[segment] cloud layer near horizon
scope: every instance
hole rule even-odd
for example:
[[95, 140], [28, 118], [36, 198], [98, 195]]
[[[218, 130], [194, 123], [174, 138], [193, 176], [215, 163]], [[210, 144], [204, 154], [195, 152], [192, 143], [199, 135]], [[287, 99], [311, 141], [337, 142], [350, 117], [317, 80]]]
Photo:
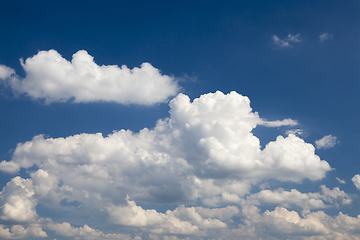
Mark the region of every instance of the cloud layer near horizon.
[[[117, 131], [105, 137], [100, 134], [80, 134], [63, 138], [46, 138], [40, 135], [27, 142], [18, 144], [10, 161], [0, 162], [0, 170], [13, 174], [24, 168], [30, 170], [30, 178], [15, 177], [2, 189], [0, 218], [7, 223], [27, 224], [28, 228], [37, 224], [60, 235], [90, 239], [139, 238], [140, 232], [148, 235], [143, 239], [154, 239], [179, 236], [205, 237], [223, 233], [230, 238], [245, 237], [249, 239], [257, 239], [262, 236], [302, 236], [327, 234], [333, 236], [346, 236], [343, 228], [333, 230], [329, 227], [340, 218], [346, 218], [357, 226], [359, 219], [341, 213], [336, 217], [329, 216], [321, 211], [313, 212], [313, 210], [351, 204], [353, 198], [338, 188], [329, 189], [323, 184], [319, 192], [303, 193], [295, 189], [266, 189], [253, 193], [253, 187], [272, 179], [281, 182], [299, 182], [306, 178], [313, 180], [323, 179], [328, 171], [332, 170], [329, 164], [315, 155], [315, 147], [292, 133], [286, 137], [280, 136], [262, 148], [259, 139], [251, 132], [258, 124], [270, 127], [295, 126], [297, 121], [288, 119], [269, 122], [259, 117], [258, 112], [253, 112], [248, 98], [235, 92], [224, 94], [220, 91], [203, 95], [191, 102], [188, 96], [180, 94], [170, 102], [169, 118], [159, 120], [154, 129], [144, 129], [137, 133], [127, 130]], [[106, 233], [88, 225], [86, 216], [104, 220], [131, 233], [127, 235], [120, 232]], [[54, 211], [68, 212], [68, 222], [57, 222], [39, 215], [36, 208], [40, 204]], [[153, 209], [145, 209], [136, 203], [164, 205], [177, 204], [177, 208], [163, 213]], [[84, 216], [83, 227], [79, 228], [72, 226], [71, 215]], [[258, 207], [270, 204], [278, 206], [275, 210], [261, 213]], [[271, 227], [276, 221], [288, 227], [282, 229]], [[246, 225], [234, 222], [234, 216], [245, 221]], [[304, 211], [300, 214], [290, 209], [299, 209]], [[3, 228], [6, 233], [11, 230]]]
[[161, 74], [160, 70], [154, 67], [149, 63], [144, 63], [138, 68], [129, 69], [126, 65], [119, 66], [115, 65], [100, 66], [95, 63], [92, 57], [85, 50], [81, 50], [74, 54], [71, 61], [67, 61], [55, 50], [41, 51], [34, 56], [26, 59], [25, 62], [21, 59], [21, 64], [27, 76], [23, 79], [16, 75], [14, 70], [4, 65], [0, 65], [0, 77], [15, 94], [25, 94], [34, 99], [44, 100], [46, 104], [54, 102], [61, 102], [72, 101], [76, 103], [83, 103], [99, 101], [115, 102], [122, 104], [137, 104], [150, 105], [161, 102], [165, 102], [168, 98], [177, 94], [179, 90], [179, 86], [173, 77]]

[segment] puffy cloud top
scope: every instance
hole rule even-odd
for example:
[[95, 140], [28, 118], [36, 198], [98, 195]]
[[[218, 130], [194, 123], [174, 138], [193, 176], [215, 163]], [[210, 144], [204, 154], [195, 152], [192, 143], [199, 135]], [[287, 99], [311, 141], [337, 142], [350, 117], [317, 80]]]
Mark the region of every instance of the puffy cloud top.
[[[46, 138], [41, 135], [36, 136], [30, 141], [18, 144], [13, 153], [12, 160], [0, 162], [0, 170], [11, 173], [16, 173], [22, 168], [29, 169], [30, 178], [14, 177], [0, 193], [0, 220], [24, 223], [42, 222], [42, 226], [53, 231], [58, 235], [84, 239], [129, 239], [128, 235], [109, 234], [85, 224], [81, 227], [73, 227], [71, 222], [55, 223], [50, 220], [38, 219], [37, 205], [42, 204], [51, 209], [66, 211], [73, 210], [77, 215], [85, 214], [131, 230], [138, 228], [148, 232], [150, 239], [158, 239], [156, 235], [184, 235], [198, 237], [223, 234], [229, 239], [239, 239], [251, 234], [253, 240], [262, 237], [251, 233], [253, 227], [264, 230], [264, 235], [268, 235], [266, 226], [275, 221], [284, 222], [290, 229], [281, 234], [286, 236], [296, 232], [307, 235], [310, 228], [315, 227], [306, 216], [300, 217], [296, 211], [290, 211], [282, 207], [301, 207], [305, 210], [324, 208], [334, 205], [349, 204], [353, 201], [349, 195], [338, 188], [330, 189], [321, 185], [321, 193], [302, 193], [296, 190], [263, 190], [257, 193], [251, 193], [252, 186], [262, 183], [270, 179], [298, 182], [306, 178], [313, 180], [322, 179], [331, 168], [327, 162], [319, 158], [315, 153], [315, 147], [292, 133], [286, 137], [278, 136], [276, 140], [269, 143], [262, 149], [259, 140], [251, 131], [258, 125], [264, 125], [268, 127], [291, 126], [295, 125], [296, 121], [288, 119], [269, 122], [259, 117], [258, 113], [252, 110], [249, 98], [235, 92], [225, 94], [219, 91], [200, 96], [192, 101], [185, 94], [179, 94], [170, 103], [169, 118], [159, 120], [154, 129], [143, 128], [138, 134], [128, 130], [121, 130], [104, 137], [101, 133], [93, 134], [80, 134], [63, 138]], [[177, 208], [163, 212], [142, 207], [136, 202], [162, 204], [178, 204]], [[257, 206], [264, 204], [279, 204], [280, 208], [260, 214]], [[243, 217], [247, 224], [236, 229], [228, 229], [235, 226], [233, 216]], [[182, 204], [201, 204], [203, 207], [186, 207]], [[238, 206], [222, 207], [231, 203]], [[309, 224], [309, 228], [303, 227], [303, 223]], [[7, 235], [11, 230], [3, 229]]]
[[[129, 195], [131, 199], [138, 201], [152, 202], [157, 204], [195, 201], [199, 198], [207, 205], [217, 205], [221, 202], [239, 202], [240, 197], [249, 191], [249, 184], [254, 184], [267, 179], [276, 179], [282, 181], [300, 181], [305, 178], [313, 180], [322, 179], [331, 168], [327, 162], [322, 160], [314, 153], [315, 149], [312, 145], [292, 134], [285, 138], [281, 136], [261, 150], [259, 139], [252, 134], [252, 129], [266, 121], [260, 118], [257, 113], [252, 111], [249, 99], [235, 92], [226, 95], [219, 91], [215, 93], [205, 94], [191, 102], [188, 96], [180, 94], [170, 102], [170, 117], [159, 121], [154, 129], [150, 130], [145, 128], [138, 133], [122, 130], [105, 137], [100, 134], [82, 134], [56, 139], [37, 136], [32, 140], [18, 145], [10, 162], [3, 161], [0, 165], [1, 170], [13, 173], [21, 168], [28, 168], [35, 165], [41, 169], [32, 174], [36, 198], [48, 204], [57, 205], [66, 197], [69, 202], [76, 201], [88, 206], [105, 201], [115, 203]], [[287, 124], [293, 124], [294, 120], [286, 120]], [[101, 193], [102, 198], [95, 197], [97, 193]], [[58, 182], [63, 182], [62, 186], [58, 187]]]
[[35, 99], [44, 99], [46, 103], [59, 102], [63, 102], [71, 100], [76, 103], [83, 103], [99, 101], [110, 101], [122, 104], [140, 104], [149, 105], [166, 101], [170, 96], [174, 96], [179, 90], [179, 86], [173, 77], [161, 74], [160, 70], [154, 67], [149, 63], [144, 63], [138, 68], [130, 69], [124, 65], [120, 67], [116, 65], [100, 66], [95, 63], [92, 57], [85, 50], [81, 50], [74, 54], [71, 62], [66, 60], [55, 50], [41, 51], [34, 56], [25, 60], [21, 60], [21, 64], [26, 73], [26, 77], [22, 79], [14, 74], [14, 70], [5, 66], [0, 66], [0, 78], [5, 80], [15, 93], [20, 94], [25, 94]]

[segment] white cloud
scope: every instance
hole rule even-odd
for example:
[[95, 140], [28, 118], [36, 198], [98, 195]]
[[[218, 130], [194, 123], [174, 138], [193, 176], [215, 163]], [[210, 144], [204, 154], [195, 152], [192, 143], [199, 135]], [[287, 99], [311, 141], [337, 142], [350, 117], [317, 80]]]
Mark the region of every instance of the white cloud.
[[33, 183], [34, 189], [34, 197], [44, 203], [53, 204], [59, 204], [61, 199], [62, 193], [68, 190], [65, 185], [64, 187], [59, 187], [59, 182], [55, 177], [51, 175], [47, 172], [41, 169], [40, 169], [35, 172], [36, 173], [31, 173], [31, 178]]
[[128, 240], [132, 239], [137, 240], [141, 240], [141, 236], [137, 236], [133, 238], [130, 234], [122, 234], [118, 233], [114, 234], [108, 233], [110, 234], [106, 234], [99, 230], [94, 229], [88, 226], [89, 225], [85, 225], [82, 227], [78, 227], [78, 228], [71, 226], [71, 224], [67, 222], [59, 223], [54, 223], [52, 222], [47, 225], [48, 230], [49, 229], [55, 231], [56, 234], [62, 236], [69, 237], [73, 237], [76, 239], [93, 240], [98, 239], [96, 240], [105, 239], [117, 239]]
[[285, 119], [283, 120], [269, 121], [265, 121], [265, 120], [259, 124], [262, 125], [269, 127], [273, 127], [290, 126], [294, 126], [298, 124], [299, 123], [295, 120], [289, 119]]
[[14, 73], [15, 75], [15, 71], [12, 69], [4, 65], [1, 65], [0, 63], [0, 79], [6, 79], [10, 78]]
[[37, 204], [37, 200], [33, 198], [34, 194], [34, 190], [33, 185], [31, 179], [24, 179], [19, 176], [15, 177], [5, 186], [0, 194], [1, 210], [1, 214], [0, 218], [5, 221], [24, 222], [34, 221], [37, 216], [35, 208]]
[[276, 141], [269, 143], [263, 151], [264, 160], [262, 164], [267, 167], [276, 167], [279, 171], [268, 172], [267, 174], [279, 174], [271, 177], [284, 181], [299, 181], [305, 177], [314, 180], [320, 179], [324, 177], [326, 172], [332, 170], [326, 161], [321, 161], [319, 157], [314, 154], [315, 148], [310, 144], [296, 136], [291, 134], [285, 138], [281, 136], [277, 137]]
[[[234, 92], [227, 95], [217, 91], [217, 93], [204, 95], [190, 103], [188, 96], [181, 94], [170, 102], [170, 119], [159, 121], [154, 130], [144, 129], [137, 134], [123, 130], [104, 137], [100, 134], [81, 134], [66, 138], [46, 139], [42, 136], [37, 136], [31, 141], [21, 144], [15, 149], [11, 163], [26, 168], [36, 165], [41, 169], [32, 175], [36, 197], [41, 202], [57, 208], [65, 197], [69, 202], [77, 201], [88, 207], [100, 205], [105, 201], [115, 202], [129, 195], [133, 200], [157, 203], [171, 203], [193, 201], [199, 198], [207, 205], [216, 206], [222, 202], [239, 203], [241, 197], [249, 191], [250, 185], [264, 179], [277, 179], [283, 181], [299, 181], [305, 178], [313, 180], [322, 179], [331, 168], [327, 163], [314, 154], [314, 147], [292, 134], [285, 138], [279, 136], [277, 140], [268, 144], [262, 152], [258, 140], [250, 131], [261, 121], [257, 114], [253, 113], [249, 105], [249, 99]], [[63, 184], [60, 188], [57, 183], [61, 181]], [[115, 192], [111, 189], [123, 189]], [[102, 198], [96, 197], [99, 192]]]
[[341, 178], [336, 177], [336, 178], [339, 182], [341, 184], [345, 184], [346, 183], [345, 180], [339, 179]]
[[21, 225], [14, 225], [10, 228], [12, 229], [6, 228], [5, 227], [5, 226], [0, 224], [0, 238], [3, 239], [17, 239], [32, 238], [36, 237], [37, 238], [42, 238], [47, 237], [46, 231], [45, 233], [39, 225], [40, 224], [33, 224], [26, 228], [25, 228]]
[[322, 42], [323, 42], [327, 40], [332, 40], [333, 39], [333, 35], [328, 33], [324, 33], [319, 36], [319, 41]]
[[6, 172], [13, 174], [14, 174], [19, 171], [20, 171], [20, 165], [14, 162], [10, 162], [3, 160], [5, 161], [0, 162], [0, 170]]
[[356, 174], [352, 179], [353, 182], [357, 189], [360, 190], [360, 175], [358, 174]]
[[294, 43], [301, 42], [300, 35], [300, 34], [293, 35], [289, 34], [286, 38], [282, 39], [280, 39], [277, 35], [273, 35], [271, 39], [272, 39], [274, 45], [279, 46], [277, 47], [284, 48], [291, 47], [293, 46], [289, 43]]
[[[331, 216], [322, 211], [312, 212], [308, 210], [304, 210], [300, 214], [296, 211], [281, 207], [276, 207], [273, 211], [267, 210], [261, 214], [258, 208], [250, 205], [242, 208], [240, 212], [235, 215], [242, 218], [242, 222], [232, 227], [221, 229], [208, 229], [208, 236], [215, 239], [247, 239], [251, 240], [260, 239], [267, 239], [271, 240], [284, 239], [312, 240], [317, 239], [343, 239], [347, 240], [360, 238], [360, 216], [352, 217], [341, 212], [337, 215]], [[164, 235], [154, 232], [149, 235], [150, 239], [180, 239], [175, 236]], [[190, 239], [204, 239], [194, 237]]]
[[223, 203], [240, 204], [241, 202], [241, 197], [245, 196], [250, 190], [251, 186], [246, 180], [244, 181], [234, 180], [230, 179], [226, 180], [210, 179], [202, 179], [195, 177], [194, 182], [196, 187], [197, 195], [201, 200], [203, 204], [214, 207], [219, 206]]
[[356, 217], [349, 216], [340, 212], [337, 216], [331, 216], [326, 214], [322, 211], [313, 212], [309, 211], [303, 211], [300, 216], [299, 213], [282, 207], [277, 207], [272, 211], [267, 210], [262, 214], [260, 214], [260, 210], [254, 206], [250, 206], [242, 209], [242, 215], [246, 220], [244, 225], [240, 224], [238, 229], [233, 229], [228, 232], [228, 236], [240, 238], [255, 239], [309, 239], [359, 239], [360, 221], [360, 215]]
[[[205, 235], [215, 228], [226, 229], [232, 224], [230, 208], [236, 215], [238, 207], [211, 209], [181, 206], [181, 204], [194, 204], [198, 202], [208, 206], [219, 206], [230, 203], [240, 206], [253, 185], [269, 179], [298, 182], [306, 178], [313, 180], [322, 179], [331, 168], [328, 163], [316, 156], [314, 146], [292, 134], [286, 137], [280, 136], [261, 150], [259, 139], [251, 133], [257, 125], [265, 123], [257, 113], [252, 111], [249, 99], [235, 92], [225, 94], [218, 92], [203, 95], [191, 102], [188, 96], [180, 94], [170, 102], [170, 118], [159, 120], [154, 129], [143, 129], [137, 133], [126, 130], [117, 131], [105, 137], [101, 133], [93, 134], [80, 134], [63, 138], [45, 138], [41, 135], [35, 137], [30, 141], [18, 144], [13, 153], [12, 161], [0, 163], [1, 170], [13, 173], [21, 167], [27, 169], [35, 165], [40, 169], [30, 172], [30, 179], [15, 177], [2, 192], [2, 209], [11, 209], [1, 215], [4, 219], [20, 221], [33, 221], [36, 217], [35, 205], [41, 203], [51, 209], [69, 210], [81, 214], [71, 203], [81, 205], [81, 211], [98, 216], [114, 224], [136, 228], [145, 228], [153, 234], [174, 234]], [[290, 193], [285, 191], [271, 192], [282, 199], [278, 204], [302, 206], [293, 199], [293, 195], [307, 197], [308, 206], [316, 206], [310, 201], [317, 201], [327, 205], [341, 203], [342, 199], [348, 199], [347, 195], [335, 187], [332, 191], [324, 187], [321, 193], [313, 195], [298, 192]], [[162, 204], [180, 204], [175, 210], [164, 213], [139, 207], [135, 202]], [[12, 185], [23, 186], [16, 195], [20, 197], [23, 208], [16, 208], [9, 198], [15, 195]], [[274, 121], [276, 126], [292, 124], [296, 121], [287, 119], [282, 121]], [[85, 227], [73, 230], [80, 236], [78, 231], [90, 230]], [[266, 203], [258, 196], [255, 200], [261, 203]], [[66, 223], [60, 228], [71, 227]]]
[[338, 142], [336, 137], [331, 135], [327, 135], [320, 139], [315, 141], [316, 148], [319, 149], [326, 149], [334, 147]]
[[[223, 192], [223, 201], [236, 201], [236, 195], [240, 197], [249, 190], [249, 183], [254, 183], [266, 179], [277, 179], [283, 181], [299, 181], [305, 178], [316, 180], [323, 178], [326, 172], [331, 170], [329, 164], [314, 154], [315, 148], [294, 135], [286, 137], [279, 136], [276, 141], [269, 143], [264, 150], [260, 150], [260, 140], [250, 132], [261, 120], [257, 114], [252, 112], [248, 98], [234, 92], [227, 95], [219, 92], [212, 94], [205, 94], [191, 103], [187, 96], [180, 94], [170, 102], [170, 119], [160, 120], [153, 130], [144, 129], [135, 134], [128, 130], [122, 130], [104, 137], [100, 134], [83, 134], [54, 139], [37, 136], [31, 141], [21, 144], [15, 149], [11, 163], [26, 168], [36, 165], [48, 174], [64, 184], [62, 188], [71, 188], [73, 201], [88, 201], [82, 196], [100, 191], [111, 199], [125, 198], [127, 194], [133, 199], [158, 203], [184, 201], [195, 201], [198, 197], [210, 200]], [[216, 179], [207, 188], [206, 179]], [[114, 188], [124, 189], [115, 194], [110, 190]], [[230, 185], [242, 185], [238, 191]]]
[[343, 191], [336, 187], [332, 189], [332, 190], [323, 185], [319, 188], [321, 188], [321, 192], [317, 193], [302, 193], [295, 189], [291, 189], [290, 191], [286, 191], [282, 189], [274, 190], [276, 191], [268, 190], [263, 190], [257, 193], [249, 195], [244, 203], [246, 205], [274, 204], [286, 207], [292, 207], [296, 206], [300, 207], [304, 209], [315, 209], [333, 207], [331, 206], [347, 205], [352, 203], [351, 197]]
[[166, 101], [170, 96], [174, 96], [179, 91], [179, 87], [174, 78], [163, 74], [149, 63], [143, 63], [140, 68], [129, 69], [124, 65], [120, 67], [116, 65], [99, 66], [93, 61], [93, 57], [88, 54], [85, 50], [81, 50], [74, 54], [71, 62], [66, 60], [56, 50], [42, 51], [30, 58], [27, 58], [24, 63], [21, 59], [21, 64], [27, 76], [23, 79], [18, 76], [14, 75], [14, 70], [0, 64], [0, 79], [4, 79], [9, 87], [13, 90], [15, 94], [25, 94], [31, 98], [44, 100], [48, 104], [54, 102], [65, 102], [70, 100], [76, 103], [83, 103], [99, 101], [108, 101], [123, 104], [138, 104], [151, 105], [157, 103]]
[[233, 206], [226, 206], [228, 207], [220, 208], [215, 208], [211, 209], [202, 207], [195, 207], [196, 212], [200, 214], [203, 218], [213, 218], [218, 219], [225, 222], [231, 222], [232, 217], [238, 214], [239, 213], [239, 209], [237, 207]]
[[303, 129], [289, 129], [291, 130], [287, 130], [286, 133], [287, 135], [291, 134], [300, 136], [304, 135], [304, 133]]
[[280, 207], [276, 207], [274, 211], [266, 210], [263, 216], [263, 220], [267, 225], [272, 227], [274, 232], [279, 233], [287, 234], [292, 235], [302, 235], [306, 234], [317, 235], [327, 235], [330, 231], [316, 218], [311, 218], [311, 216], [307, 218], [301, 218], [296, 211], [289, 211], [285, 208]]
[[[112, 206], [107, 209], [110, 215], [109, 221], [113, 223], [124, 226], [139, 227], [148, 227], [152, 233], [161, 234], [178, 234], [201, 235], [207, 229], [227, 228], [226, 224], [218, 219], [208, 218], [202, 218], [201, 213], [208, 216], [211, 215], [211, 210], [207, 210], [201, 209], [200, 212], [196, 212], [198, 208], [192, 207], [187, 208], [182, 205], [173, 210], [167, 210], [166, 213], [160, 213], [152, 209], [146, 210], [139, 206], [137, 206], [135, 202], [127, 200], [127, 205], [123, 206]], [[229, 215], [227, 207], [222, 209], [216, 209], [212, 215]], [[235, 214], [239, 211], [235, 207]]]

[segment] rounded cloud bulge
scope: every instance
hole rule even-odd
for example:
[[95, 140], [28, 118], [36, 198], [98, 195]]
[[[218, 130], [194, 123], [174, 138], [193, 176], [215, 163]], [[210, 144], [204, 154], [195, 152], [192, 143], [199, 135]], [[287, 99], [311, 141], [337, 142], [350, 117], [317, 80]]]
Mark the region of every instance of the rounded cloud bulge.
[[100, 66], [95, 63], [92, 56], [88, 54], [86, 50], [80, 50], [73, 55], [71, 61], [66, 60], [55, 50], [41, 51], [32, 57], [28, 58], [24, 61], [20, 59], [23, 68], [26, 74], [25, 79], [16, 75], [13, 69], [0, 64], [0, 79], [4, 80], [7, 86], [11, 88], [16, 95], [20, 94], [24, 94], [34, 99], [44, 100], [45, 103], [73, 101], [75, 103], [84, 103], [100, 101], [111, 102], [115, 102], [121, 104], [133, 104], [152, 105], [156, 103], [165, 102], [168, 98], [177, 94], [180, 88], [174, 77], [162, 74], [160, 70], [145, 62], [141, 66], [130, 69], [125, 65], [120, 66], [114, 65], [104, 65]]

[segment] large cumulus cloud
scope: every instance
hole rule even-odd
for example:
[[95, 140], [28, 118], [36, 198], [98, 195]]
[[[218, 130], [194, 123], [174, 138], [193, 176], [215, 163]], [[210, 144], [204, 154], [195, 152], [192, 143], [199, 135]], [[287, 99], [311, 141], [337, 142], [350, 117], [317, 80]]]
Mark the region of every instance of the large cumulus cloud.
[[[80, 134], [63, 138], [46, 138], [40, 135], [27, 142], [18, 144], [10, 161], [3, 161], [0, 165], [0, 170], [12, 173], [18, 172], [20, 168], [33, 169], [29, 179], [15, 178], [11, 181], [27, 184], [19, 195], [28, 214], [28, 221], [35, 221], [37, 217], [34, 205], [40, 203], [52, 209], [72, 209], [80, 214], [95, 214], [113, 224], [125, 227], [141, 228], [153, 236], [157, 235], [178, 234], [200, 236], [205, 236], [212, 231], [222, 231], [234, 227], [233, 216], [241, 213], [240, 208], [249, 209], [253, 206], [269, 203], [267, 198], [284, 207], [299, 206], [305, 209], [324, 208], [334, 205], [351, 203], [351, 198], [338, 188], [330, 189], [322, 185], [320, 193], [302, 193], [296, 190], [288, 191], [279, 189], [275, 191], [262, 191], [257, 194], [249, 194], [252, 186], [270, 179], [281, 181], [299, 182], [306, 178], [320, 181], [331, 168], [329, 164], [316, 155], [314, 146], [292, 134], [285, 137], [280, 136], [261, 149], [259, 140], [251, 131], [258, 125], [273, 126], [296, 125], [296, 121], [289, 119], [271, 122], [261, 118], [252, 109], [248, 98], [235, 92], [225, 94], [219, 92], [206, 94], [191, 102], [188, 96], [180, 94], [170, 102], [170, 117], [158, 121], [154, 129], [144, 129], [137, 133], [127, 130], [120, 130], [105, 137], [100, 134]], [[81, 229], [75, 229], [67, 223], [51, 223], [48, 227], [60, 233], [64, 227], [76, 235], [87, 231], [105, 238], [106, 234], [85, 226]], [[178, 204], [179, 208], [163, 213], [138, 206], [137, 202], [152, 204]], [[4, 188], [2, 195], [3, 207], [10, 203], [7, 196], [15, 195], [10, 185]], [[229, 204], [235, 206], [215, 209], [208, 208]], [[262, 219], [271, 216], [254, 213], [253, 215]], [[205, 207], [186, 207], [181, 204], [203, 205]], [[13, 220], [21, 221], [16, 215], [12, 215]], [[11, 217], [3, 211], [2, 218]], [[296, 200], [297, 195], [302, 198], [302, 202]], [[255, 226], [258, 222], [249, 224]]]
[[129, 69], [126, 65], [120, 67], [116, 65], [99, 66], [93, 61], [93, 57], [88, 54], [85, 50], [81, 50], [73, 55], [71, 62], [66, 60], [55, 50], [41, 51], [34, 56], [26, 59], [25, 62], [21, 59], [21, 64], [26, 74], [23, 79], [16, 75], [14, 70], [1, 64], [0, 67], [0, 79], [3, 79], [9, 87], [13, 90], [15, 94], [25, 94], [32, 98], [45, 100], [45, 103], [59, 102], [63, 102], [71, 100], [76, 103], [84, 102], [107, 101], [116, 102], [122, 104], [140, 104], [149, 105], [166, 101], [170, 96], [174, 96], [179, 90], [179, 86], [173, 77], [161, 74], [159, 70], [148, 63], [144, 63], [138, 68]]

